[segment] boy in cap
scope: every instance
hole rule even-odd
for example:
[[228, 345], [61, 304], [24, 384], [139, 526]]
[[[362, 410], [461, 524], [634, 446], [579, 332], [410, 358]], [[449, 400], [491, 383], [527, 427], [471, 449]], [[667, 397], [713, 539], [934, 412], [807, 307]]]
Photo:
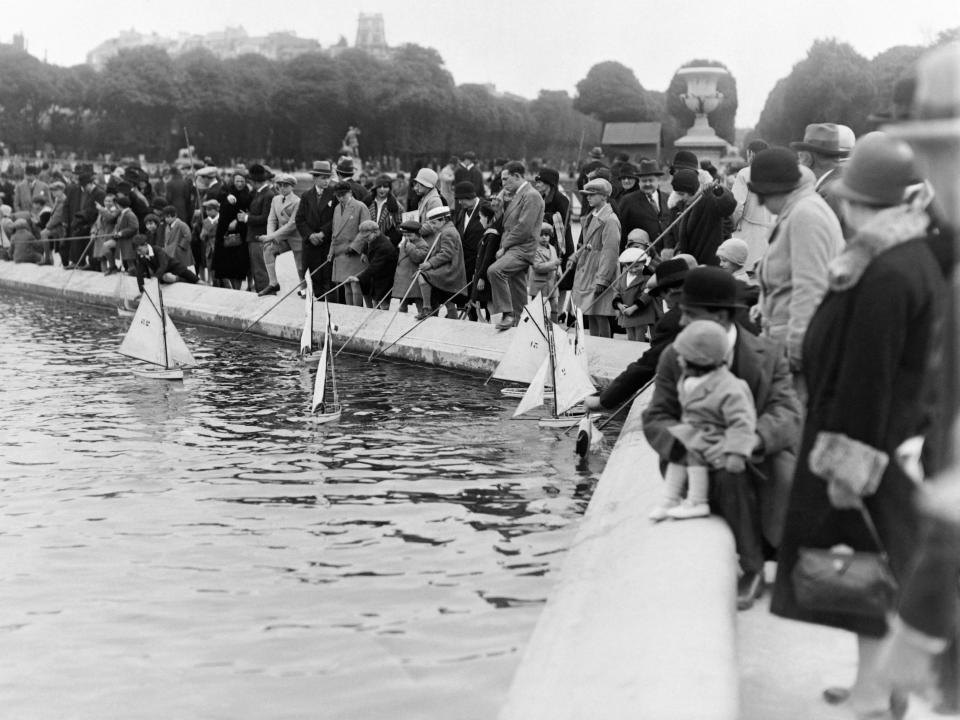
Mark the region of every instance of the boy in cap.
[[[756, 413], [753, 396], [747, 383], [733, 375], [725, 362], [731, 349], [727, 333], [719, 324], [708, 320], [693, 320], [679, 333], [673, 344], [682, 373], [676, 386], [681, 410], [680, 422], [667, 428], [683, 449], [683, 453], [674, 453], [663, 459], [668, 461], [665, 476], [665, 493], [663, 502], [650, 513], [650, 519], [656, 522], [669, 518], [685, 519], [709, 516], [708, 490], [709, 486], [709, 466], [720, 467], [731, 473], [743, 473], [756, 442]], [[687, 499], [681, 501], [684, 485], [689, 482]]]
[[399, 311], [406, 312], [410, 304], [414, 302], [419, 314], [423, 312], [423, 301], [418, 283], [414, 280], [419, 266], [425, 259], [430, 246], [420, 234], [421, 224], [415, 220], [408, 220], [400, 223], [401, 239], [398, 249], [397, 267], [394, 275], [393, 296], [401, 299]]

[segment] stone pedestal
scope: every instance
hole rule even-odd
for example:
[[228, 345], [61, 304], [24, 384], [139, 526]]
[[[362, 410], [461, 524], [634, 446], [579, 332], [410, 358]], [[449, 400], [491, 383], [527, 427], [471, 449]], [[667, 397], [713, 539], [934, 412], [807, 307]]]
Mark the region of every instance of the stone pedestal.
[[718, 136], [707, 120], [707, 116], [719, 106], [723, 99], [723, 95], [717, 91], [717, 80], [728, 73], [724, 69], [715, 67], [690, 67], [679, 70], [677, 74], [687, 81], [687, 93], [681, 96], [687, 106], [696, 116], [694, 124], [688, 131], [686, 135], [675, 142], [675, 149], [688, 150], [696, 154], [699, 160], [709, 160], [719, 168], [721, 158], [727, 154], [728, 143]]

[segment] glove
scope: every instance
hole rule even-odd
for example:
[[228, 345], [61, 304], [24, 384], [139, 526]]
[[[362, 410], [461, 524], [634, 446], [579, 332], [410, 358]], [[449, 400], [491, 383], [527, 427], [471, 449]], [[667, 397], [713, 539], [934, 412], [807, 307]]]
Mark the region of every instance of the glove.
[[712, 188], [712, 194], [716, 197], [722, 197], [724, 194], [724, 189], [722, 185], [718, 184], [714, 184]]
[[609, 287], [601, 284], [596, 284], [594, 291], [594, 296], [597, 297], [603, 294], [607, 289]]
[[743, 456], [733, 453], [725, 455], [724, 465], [724, 469], [731, 474], [739, 474], [744, 472], [746, 468], [746, 464]]

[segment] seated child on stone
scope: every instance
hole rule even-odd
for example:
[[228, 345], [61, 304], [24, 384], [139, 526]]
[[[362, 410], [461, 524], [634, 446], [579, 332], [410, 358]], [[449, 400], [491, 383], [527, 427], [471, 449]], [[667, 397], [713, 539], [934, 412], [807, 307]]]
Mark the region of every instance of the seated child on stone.
[[[754, 399], [747, 383], [734, 375], [726, 365], [730, 345], [727, 331], [715, 321], [696, 320], [689, 323], [678, 335], [673, 344], [682, 373], [678, 382], [678, 397], [681, 408], [681, 422], [667, 429], [677, 439], [676, 448], [682, 448], [682, 453], [673, 453], [665, 473], [665, 495], [662, 503], [650, 513], [650, 520], [659, 521], [667, 518], [680, 519], [703, 517], [710, 515], [708, 500], [710, 466], [732, 473], [743, 473], [755, 443], [756, 415]], [[687, 498], [682, 500], [685, 480], [688, 485]]]

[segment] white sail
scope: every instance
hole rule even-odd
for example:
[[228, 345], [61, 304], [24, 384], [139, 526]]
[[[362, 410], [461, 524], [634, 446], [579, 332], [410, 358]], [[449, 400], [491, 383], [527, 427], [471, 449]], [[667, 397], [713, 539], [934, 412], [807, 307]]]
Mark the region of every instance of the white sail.
[[324, 344], [320, 351], [320, 358], [316, 375], [311, 411], [316, 412], [318, 408], [323, 402], [325, 388], [326, 374], [327, 358], [329, 350], [329, 333], [325, 330]]
[[548, 356], [542, 363], [536, 374], [530, 383], [523, 397], [517, 407], [513, 415], [514, 418], [544, 404], [544, 386], [549, 372], [550, 360]]
[[[162, 367], [167, 367], [167, 354], [164, 347], [163, 326], [161, 315], [161, 302], [159, 292], [159, 284], [156, 279], [146, 279], [143, 295], [132, 321], [119, 349], [120, 354]], [[177, 333], [180, 344], [184, 343]]]
[[165, 323], [167, 346], [167, 354], [168, 368], [182, 367], [195, 365], [196, 361], [179, 332], [169, 317], [165, 312]]
[[596, 392], [596, 388], [576, 353], [572, 343], [567, 339], [563, 330], [559, 325], [554, 324], [554, 335], [557, 339], [554, 344], [556, 351], [556, 364], [554, 374], [556, 400], [555, 415], [561, 415], [580, 402], [586, 397]]
[[304, 323], [300, 344], [300, 354], [306, 354], [311, 353], [313, 349], [313, 329], [314, 323], [313, 310], [314, 296], [312, 284], [312, 274], [308, 271], [305, 275], [306, 289]]
[[544, 334], [544, 322], [541, 296], [539, 295], [526, 306], [520, 318], [519, 323], [513, 332], [508, 348], [492, 376], [496, 379], [525, 383], [529, 383], [535, 375], [549, 353], [547, 341]]

